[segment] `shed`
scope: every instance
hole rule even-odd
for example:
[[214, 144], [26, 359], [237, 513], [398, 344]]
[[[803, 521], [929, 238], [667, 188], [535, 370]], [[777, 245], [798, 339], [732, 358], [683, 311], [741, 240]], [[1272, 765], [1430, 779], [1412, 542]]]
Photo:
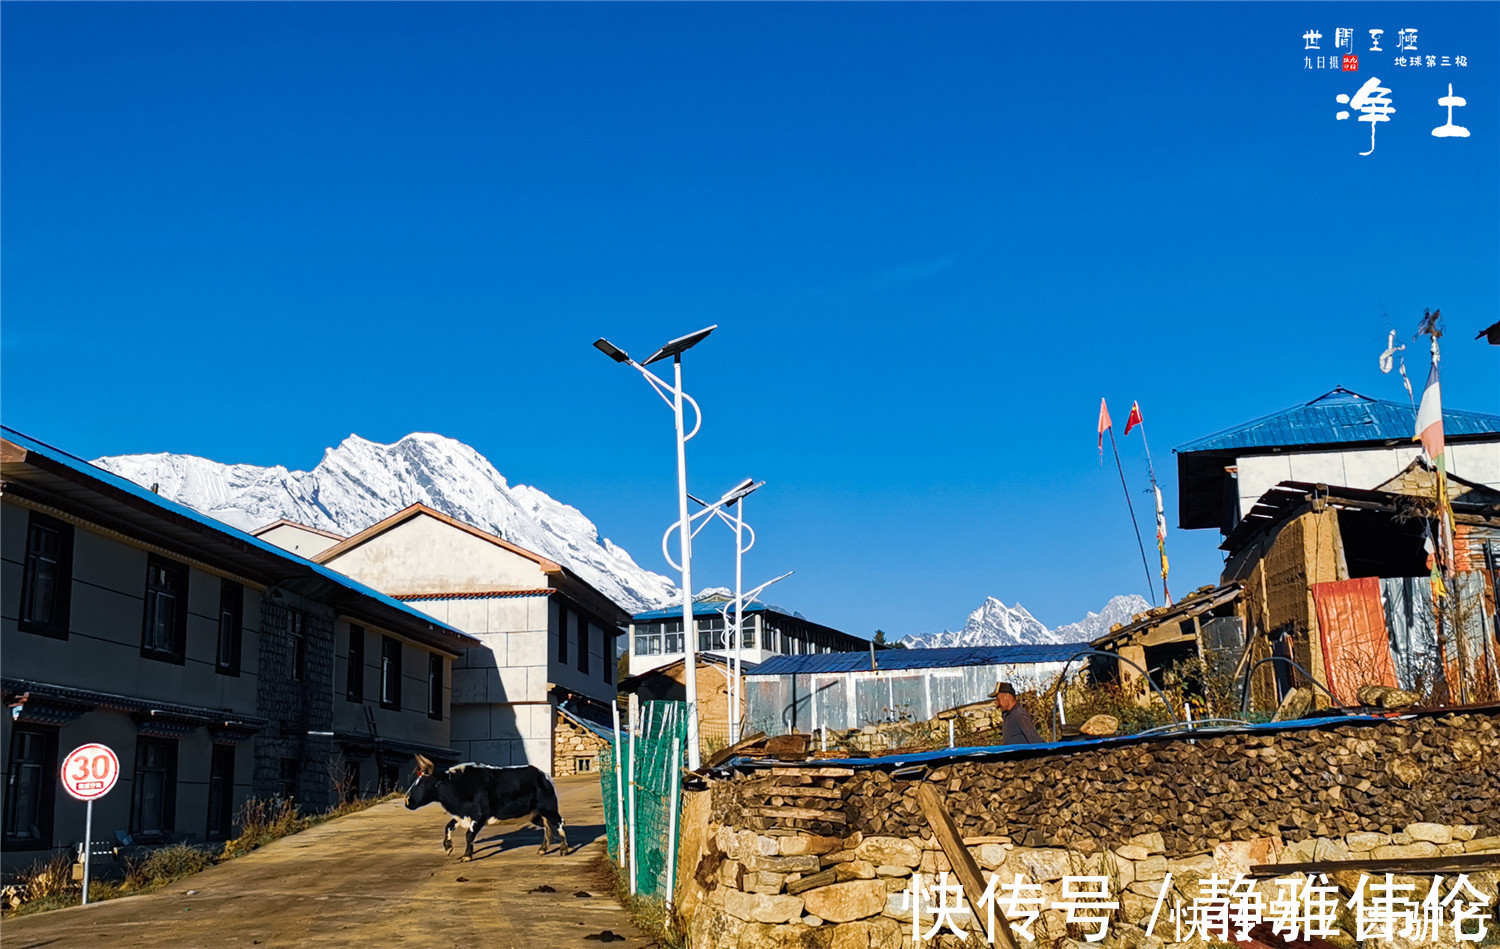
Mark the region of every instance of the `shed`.
[[874, 653], [844, 653], [771, 657], [746, 674], [747, 731], [763, 731], [769, 736], [822, 729], [843, 730], [901, 720], [927, 721], [946, 709], [983, 701], [999, 681], [1013, 682], [1018, 691], [1043, 689], [1060, 673], [1068, 660], [1090, 649], [1087, 643], [893, 650]]

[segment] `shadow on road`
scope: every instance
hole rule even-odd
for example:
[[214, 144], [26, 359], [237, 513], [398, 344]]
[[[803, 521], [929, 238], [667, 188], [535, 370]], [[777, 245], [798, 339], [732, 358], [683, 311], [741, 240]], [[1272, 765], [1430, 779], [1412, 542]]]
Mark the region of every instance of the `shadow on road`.
[[[484, 837], [476, 837], [473, 862], [484, 860], [502, 853], [525, 847], [539, 848], [543, 840], [542, 831], [530, 824], [520, 828]], [[604, 824], [583, 824], [578, 825], [566, 825], [569, 839], [569, 854], [605, 836]], [[461, 839], [455, 839], [455, 853], [461, 849]], [[555, 848], [551, 853], [556, 854]]]

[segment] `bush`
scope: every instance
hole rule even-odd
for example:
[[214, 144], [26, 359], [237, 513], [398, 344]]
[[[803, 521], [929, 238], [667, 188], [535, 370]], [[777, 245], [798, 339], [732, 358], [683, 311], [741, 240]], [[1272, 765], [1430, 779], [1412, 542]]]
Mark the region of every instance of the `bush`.
[[125, 882], [126, 889], [143, 890], [158, 888], [214, 865], [217, 861], [215, 855], [207, 851], [184, 844], [180, 844], [155, 850], [139, 862], [134, 862], [127, 866]]
[[293, 799], [277, 797], [267, 799], [251, 798], [247, 800], [241, 810], [239, 821], [241, 832], [239, 837], [226, 842], [220, 859], [227, 859], [246, 854], [273, 841], [304, 829], [312, 823], [301, 816]]

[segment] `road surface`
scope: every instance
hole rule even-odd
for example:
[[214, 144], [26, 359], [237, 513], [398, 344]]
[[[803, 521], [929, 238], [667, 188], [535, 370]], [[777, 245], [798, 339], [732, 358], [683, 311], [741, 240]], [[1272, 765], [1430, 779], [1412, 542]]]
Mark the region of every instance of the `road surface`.
[[[440, 837], [448, 816], [436, 805], [409, 812], [400, 799], [322, 824], [185, 879], [155, 893], [5, 920], [5, 949], [104, 947], [111, 949], [211, 949], [290, 946], [527, 949], [556, 947], [638, 949], [652, 944], [629, 923], [600, 870], [605, 844], [598, 776], [584, 775], [558, 779], [557, 785], [572, 852], [565, 857], [537, 855], [541, 831], [518, 822], [491, 825], [478, 835], [474, 861], [464, 864], [443, 854]], [[625, 939], [597, 938], [606, 930]]]

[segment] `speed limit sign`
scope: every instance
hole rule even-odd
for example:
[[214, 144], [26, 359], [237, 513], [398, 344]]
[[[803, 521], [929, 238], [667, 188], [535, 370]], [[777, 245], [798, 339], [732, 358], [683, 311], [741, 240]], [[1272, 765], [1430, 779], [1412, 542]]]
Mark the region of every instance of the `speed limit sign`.
[[74, 798], [84, 801], [92, 801], [105, 795], [114, 787], [119, 777], [120, 767], [116, 754], [109, 747], [96, 743], [91, 743], [78, 747], [66, 757], [61, 772], [62, 782], [66, 791]]

